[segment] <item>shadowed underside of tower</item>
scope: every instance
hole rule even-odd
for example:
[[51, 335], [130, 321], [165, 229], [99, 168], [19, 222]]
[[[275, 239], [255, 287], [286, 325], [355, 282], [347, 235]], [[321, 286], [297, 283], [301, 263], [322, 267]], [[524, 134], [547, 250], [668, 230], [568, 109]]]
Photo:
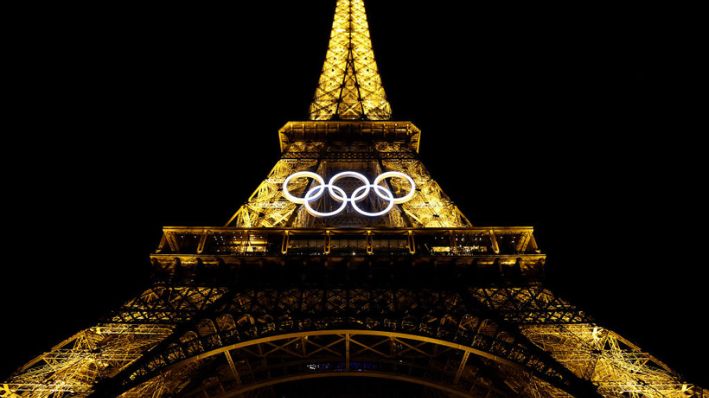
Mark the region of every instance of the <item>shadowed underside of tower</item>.
[[279, 132], [281, 158], [263, 182], [223, 227], [165, 227], [157, 251], [151, 255], [155, 283], [92, 328], [80, 331], [23, 366], [0, 386], [0, 397], [120, 396], [125, 397], [202, 397], [275, 396], [291, 388], [326, 388], [329, 396], [345, 396], [346, 387], [361, 379], [378, 388], [361, 388], [369, 396], [388, 396], [396, 385], [410, 386], [406, 393], [423, 396], [538, 397], [555, 396], [706, 397], [707, 391], [685, 382], [666, 365], [612, 331], [602, 327], [542, 284], [545, 256], [538, 247], [531, 227], [474, 227], [436, 183], [418, 158], [421, 131], [409, 121], [393, 121], [374, 59], [362, 0], [338, 0], [327, 56], [310, 111], [310, 120], [288, 122]]

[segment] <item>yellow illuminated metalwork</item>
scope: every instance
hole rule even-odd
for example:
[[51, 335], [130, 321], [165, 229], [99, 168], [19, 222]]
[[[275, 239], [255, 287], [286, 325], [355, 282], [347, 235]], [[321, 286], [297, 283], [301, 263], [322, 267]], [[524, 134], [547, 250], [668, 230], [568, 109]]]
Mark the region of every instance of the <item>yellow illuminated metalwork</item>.
[[573, 306], [550, 291], [541, 287], [521, 288], [489, 288], [471, 289], [471, 293], [493, 311], [500, 312], [511, 321], [522, 323], [519, 330], [536, 345], [551, 355], [580, 378], [591, 381], [596, 387], [599, 394], [606, 397], [658, 398], [663, 397], [685, 398], [690, 397], [707, 397], [707, 391], [697, 386], [684, 382], [664, 363], [614, 332], [588, 321]]
[[[222, 347], [176, 363], [162, 374], [122, 394], [119, 398], [140, 398], [151, 395], [156, 391], [170, 392], [181, 378], [189, 377], [192, 368], [197, 364], [209, 361], [220, 370], [215, 372], [213, 382], [218, 398], [234, 397], [277, 384], [321, 377], [368, 377], [402, 381], [422, 385], [458, 397], [490, 396], [499, 397], [552, 393], [556, 396], [570, 396], [557, 388], [528, 374], [519, 366], [513, 362], [470, 347], [443, 340], [410, 334], [378, 331], [338, 329], [334, 330], [293, 333], [266, 337]], [[452, 364], [452, 381], [446, 381], [433, 378], [411, 375], [404, 361], [400, 361], [398, 368], [369, 371], [355, 370], [353, 362], [385, 363], [408, 354], [435, 359], [439, 353], [456, 353], [457, 362]], [[316, 373], [308, 371], [289, 374], [273, 368], [275, 373], [288, 375], [284, 377], [271, 377], [254, 372], [254, 367], [243, 360], [254, 352], [262, 353], [259, 362], [290, 357], [294, 360], [314, 361], [310, 370], [318, 369], [317, 358], [323, 354], [339, 356], [344, 360], [344, 368], [323, 370]], [[496, 386], [479, 374], [478, 362], [471, 360], [477, 355], [506, 376], [506, 386]], [[181, 397], [203, 397], [209, 394], [203, 386], [190, 391], [182, 391]], [[431, 366], [431, 376], [435, 373]], [[235, 363], [235, 358], [242, 359]]]
[[338, 0], [327, 55], [310, 110], [310, 120], [388, 120], [391, 116], [391, 110], [381, 80], [374, 57], [363, 0]]
[[[541, 286], [545, 255], [539, 250], [531, 227], [474, 227], [431, 176], [418, 157], [421, 132], [412, 122], [389, 121], [391, 113], [374, 59], [362, 0], [338, 0], [326, 61], [310, 111], [310, 121], [291, 121], [278, 131], [282, 155], [267, 177], [223, 227], [166, 227], [156, 252], [150, 256], [155, 272], [168, 276], [123, 305], [104, 322], [78, 333], [29, 362], [0, 385], [0, 398], [54, 398], [90, 395], [101, 381], [118, 381], [107, 390], [112, 397], [251, 397], [275, 384], [320, 377], [372, 377], [415, 383], [450, 396], [531, 397], [607, 396], [612, 397], [709, 397], [708, 391], [686, 382], [667, 366], [617, 334], [594, 323], [585, 313]], [[320, 270], [346, 268], [352, 263], [357, 269], [375, 265], [377, 270], [405, 268], [473, 270], [480, 279], [492, 273], [494, 283], [474, 281], [475, 286], [416, 289], [372, 287], [290, 286], [286, 289], [236, 287], [217, 279], [196, 283], [201, 274], [230, 272], [242, 269], [288, 269], [292, 265]], [[345, 170], [353, 170], [361, 182], [377, 176], [405, 175], [411, 178], [391, 178], [381, 182], [396, 200], [388, 213], [370, 217], [349, 208], [331, 217], [315, 217], [301, 202], [313, 179], [293, 178], [287, 185], [291, 200], [283, 192], [284, 181], [294, 173], [329, 178]], [[357, 186], [342, 180], [342, 196], [357, 196]], [[377, 364], [376, 370], [355, 367], [355, 363]], [[381, 209], [374, 198], [369, 209]], [[188, 283], [173, 282], [183, 276]]]
[[[402, 209], [409, 218], [413, 226], [422, 227], [460, 227], [471, 226], [470, 222], [448, 197], [427, 171], [422, 162], [418, 160], [410, 160], [382, 161], [385, 169], [402, 172], [412, 176], [419, 189], [419, 194], [414, 196], [412, 200], [402, 205]], [[392, 185], [398, 189], [403, 189], [401, 181], [393, 180]]]
[[702, 389], [682, 381], [676, 376], [668, 366], [615, 333], [593, 324], [568, 324], [566, 325], [530, 325], [521, 328], [522, 332], [536, 344], [552, 354], [552, 356], [580, 377], [591, 381], [597, 386], [600, 394], [607, 397], [658, 398], [663, 397], [684, 398], [694, 396], [702, 396]]
[[116, 374], [172, 333], [176, 319], [189, 320], [189, 313], [177, 314], [179, 310], [197, 311], [213, 303], [225, 292], [221, 288], [204, 288], [164, 287], [156, 286], [145, 291], [122, 306], [109, 321], [78, 332], [27, 363], [4, 383], [0, 385], [0, 398], [33, 397], [31, 398], [87, 396], [91, 393], [97, 380]]
[[31, 397], [36, 398], [74, 396], [87, 396], [92, 390], [97, 379], [118, 371], [140, 357], [142, 353], [172, 333], [172, 326], [152, 324], [148, 325], [129, 325], [108, 323], [96, 326], [82, 331], [67, 339], [22, 367], [15, 376], [11, 377], [5, 384], [0, 384], [0, 397], [5, 398]]
[[[329, 178], [345, 170], [361, 170], [373, 178], [382, 173], [397, 172], [410, 176], [415, 183], [416, 192], [408, 202], [398, 204], [385, 216], [372, 220], [364, 218], [357, 219], [354, 211], [350, 211], [347, 220], [351, 226], [374, 226], [428, 228], [453, 228], [471, 226], [470, 222], [444, 192], [431, 176], [417, 155], [421, 132], [411, 122], [395, 122], [357, 121], [353, 122], [290, 122], [280, 130], [282, 158], [247, 201], [227, 222], [227, 226], [255, 228], [288, 227], [301, 228], [343, 225], [344, 219], [329, 221], [317, 220], [304, 205], [292, 202], [283, 195], [282, 184], [293, 173], [315, 173], [325, 178]], [[395, 178], [386, 182], [396, 197], [410, 193], [410, 185], [407, 180]], [[301, 198], [309, 187], [307, 179], [295, 179], [289, 186], [289, 190]], [[348, 136], [347, 143], [333, 143], [339, 136]]]
[[[287, 200], [282, 194], [282, 184], [288, 176], [298, 171], [308, 170], [318, 163], [314, 160], [289, 160], [285, 159], [278, 161], [268, 176], [257, 188], [247, 201], [231, 218], [226, 225], [234, 225], [242, 227], [274, 227], [287, 225], [290, 217], [299, 206]], [[304, 190], [306, 181], [299, 180], [291, 184], [293, 190]]]

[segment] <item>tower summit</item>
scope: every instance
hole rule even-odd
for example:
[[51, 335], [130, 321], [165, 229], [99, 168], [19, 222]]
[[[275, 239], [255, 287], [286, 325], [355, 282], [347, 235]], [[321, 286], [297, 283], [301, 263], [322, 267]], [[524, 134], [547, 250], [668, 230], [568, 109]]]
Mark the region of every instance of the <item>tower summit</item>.
[[347, 387], [333, 388], [324, 378], [342, 378], [343, 387], [358, 380], [407, 384], [421, 397], [704, 397], [708, 392], [683, 380], [659, 360], [593, 319], [542, 284], [546, 258], [535, 241], [533, 227], [473, 226], [437, 184], [418, 157], [421, 131], [409, 121], [393, 121], [374, 59], [362, 0], [338, 0], [327, 56], [310, 111], [310, 120], [287, 122], [278, 132], [282, 155], [270, 173], [224, 226], [164, 226], [162, 238], [150, 260], [154, 275], [152, 285], [91, 327], [80, 331], [28, 362], [0, 386], [0, 397], [195, 397], [210, 398], [280, 396], [296, 383], [318, 382], [330, 389], [328, 396], [347, 396]]
[[324, 65], [310, 110], [310, 120], [388, 120], [391, 116], [391, 110], [384, 91], [373, 52], [363, 0], [338, 0], [330, 40]]

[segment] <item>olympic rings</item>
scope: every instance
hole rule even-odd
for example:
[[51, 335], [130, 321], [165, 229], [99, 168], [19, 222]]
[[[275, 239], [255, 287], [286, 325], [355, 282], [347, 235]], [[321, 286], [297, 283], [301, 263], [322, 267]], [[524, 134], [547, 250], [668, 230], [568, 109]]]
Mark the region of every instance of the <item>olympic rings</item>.
[[[355, 211], [365, 216], [375, 217], [387, 214], [395, 204], [402, 204], [412, 199], [415, 194], [416, 186], [414, 180], [409, 176], [403, 173], [395, 171], [389, 171], [378, 175], [372, 183], [362, 174], [352, 171], [341, 172], [331, 177], [327, 184], [321, 176], [315, 173], [307, 171], [300, 171], [288, 176], [283, 183], [282, 193], [286, 199], [296, 204], [303, 204], [307, 212], [316, 217], [328, 217], [341, 213], [350, 202]], [[311, 178], [318, 184], [307, 191], [302, 198], [293, 196], [288, 189], [288, 185], [292, 180], [299, 178]], [[401, 197], [397, 197], [386, 187], [380, 185], [386, 178], [399, 178], [404, 179], [411, 185], [408, 193]], [[373, 191], [381, 199], [388, 202], [386, 207], [382, 210], [377, 212], [369, 212], [362, 209], [357, 203], [365, 199]], [[319, 212], [312, 207], [312, 202], [321, 198], [326, 191], [333, 200], [341, 203], [338, 208], [330, 212]], [[343, 189], [335, 185], [338, 180], [350, 177], [358, 180], [364, 184], [355, 189], [349, 197]]]

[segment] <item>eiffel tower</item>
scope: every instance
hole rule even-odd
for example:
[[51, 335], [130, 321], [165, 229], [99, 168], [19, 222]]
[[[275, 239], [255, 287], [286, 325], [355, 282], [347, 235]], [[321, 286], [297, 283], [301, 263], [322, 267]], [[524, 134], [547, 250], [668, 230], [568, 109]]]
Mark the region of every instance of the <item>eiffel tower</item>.
[[532, 227], [485, 227], [472, 225], [436, 183], [418, 158], [421, 131], [410, 121], [394, 121], [374, 59], [363, 0], [338, 0], [326, 59], [311, 107], [310, 120], [288, 122], [279, 131], [281, 158], [264, 181], [223, 227], [165, 227], [158, 248], [150, 257], [154, 273], [154, 284], [94, 326], [80, 331], [29, 362], [0, 385], [0, 397], [204, 397], [275, 396], [275, 388], [306, 382], [325, 383], [328, 378], [366, 379], [415, 385], [422, 396], [539, 397], [709, 397], [709, 391], [685, 382], [666, 365], [615, 332], [595, 323], [587, 314], [543, 286], [545, 256], [536, 243]]

